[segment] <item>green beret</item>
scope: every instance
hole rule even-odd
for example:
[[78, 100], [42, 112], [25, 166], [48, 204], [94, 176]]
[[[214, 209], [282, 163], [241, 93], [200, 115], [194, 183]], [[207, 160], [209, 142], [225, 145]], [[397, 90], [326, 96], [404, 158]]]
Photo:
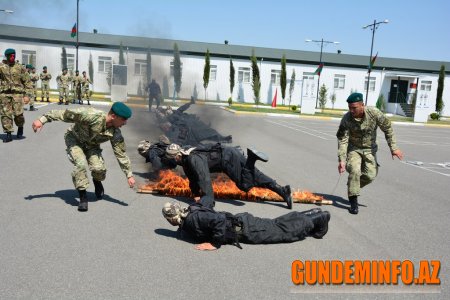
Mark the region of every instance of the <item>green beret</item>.
[[131, 117], [132, 113], [131, 109], [125, 104], [122, 102], [116, 102], [112, 105], [111, 109], [115, 115], [128, 119]]
[[363, 94], [359, 93], [353, 93], [347, 98], [347, 102], [349, 103], [362, 102], [363, 100]]
[[16, 54], [16, 53], [15, 49], [9, 48], [5, 50], [4, 55], [7, 56], [11, 54]]
[[47, 69], [47, 66], [44, 66], [43, 69]]
[[28, 69], [32, 69], [34, 67], [30, 64], [26, 64], [26, 68]]

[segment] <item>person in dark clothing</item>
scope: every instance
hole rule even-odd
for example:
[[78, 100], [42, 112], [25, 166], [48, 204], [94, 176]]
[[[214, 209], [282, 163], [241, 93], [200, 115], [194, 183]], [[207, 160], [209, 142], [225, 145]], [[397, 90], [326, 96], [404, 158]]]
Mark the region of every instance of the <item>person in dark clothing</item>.
[[320, 239], [327, 233], [330, 216], [329, 212], [316, 208], [308, 211], [300, 212], [294, 211], [273, 219], [256, 217], [249, 213], [245, 212], [234, 215], [228, 212], [218, 212], [213, 209], [213, 198], [208, 196], [204, 196], [196, 203], [184, 208], [178, 203], [174, 202], [165, 204], [162, 210], [163, 216], [167, 219], [169, 223], [175, 226], [179, 226], [180, 231], [188, 233], [200, 243], [194, 247], [198, 250], [215, 250], [226, 244], [230, 244], [241, 248], [240, 243], [253, 244], [264, 244], [289, 243], [302, 240], [308, 236]]
[[155, 80], [156, 79], [152, 79], [151, 83], [148, 85], [149, 99], [149, 111], [151, 111], [151, 109], [153, 102], [154, 98], [156, 101], [157, 108], [158, 108], [160, 104], [161, 98], [161, 89], [159, 85]]
[[256, 160], [267, 162], [269, 158], [264, 153], [251, 149], [247, 149], [247, 159], [244, 155], [241, 150], [235, 147], [228, 147], [217, 143], [188, 148], [189, 147], [182, 148], [176, 144], [169, 145], [166, 149], [166, 156], [170, 159], [175, 159], [178, 165], [182, 166], [185, 174], [188, 177], [190, 188], [194, 196], [214, 196], [212, 186], [210, 173], [214, 173], [223, 172], [233, 181], [240, 190], [247, 192], [254, 187], [259, 187], [266, 188], [280, 195], [287, 204], [288, 208], [292, 210], [292, 205], [291, 190], [289, 185], [282, 187], [274, 180], [263, 173], [255, 167]]
[[169, 169], [173, 169], [177, 167], [176, 162], [172, 159], [168, 159], [165, 154], [167, 146], [170, 144], [170, 140], [164, 135], [160, 135], [158, 142], [151, 143], [150, 141], [144, 140], [140, 142], [137, 149], [139, 153], [146, 159], [146, 162], [150, 162], [152, 165], [152, 171], [149, 175], [149, 179], [156, 180], [158, 177], [160, 170]]
[[191, 145], [195, 146], [199, 144], [203, 141], [208, 141], [232, 143], [232, 135], [224, 136], [210, 126], [201, 121], [196, 115], [185, 113], [184, 112], [190, 107], [191, 103], [186, 103], [174, 111], [169, 105], [166, 109], [161, 109], [157, 110], [156, 115], [161, 128], [166, 136], [168, 136], [171, 141], [180, 145]]

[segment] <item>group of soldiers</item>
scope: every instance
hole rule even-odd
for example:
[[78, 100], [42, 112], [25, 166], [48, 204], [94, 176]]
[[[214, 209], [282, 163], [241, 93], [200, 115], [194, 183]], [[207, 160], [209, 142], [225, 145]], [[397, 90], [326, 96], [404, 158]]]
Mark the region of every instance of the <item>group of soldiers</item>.
[[90, 105], [90, 91], [89, 87], [92, 82], [87, 76], [85, 71], [82, 72], [82, 76], [80, 75], [78, 70], [75, 71], [75, 75], [71, 76], [68, 72], [68, 68], [64, 68], [61, 74], [57, 76], [56, 80], [57, 80], [59, 91], [59, 105], [63, 104], [68, 105], [70, 100], [69, 99], [71, 93], [72, 97], [72, 103], [75, 104], [77, 100], [79, 104], [83, 104], [84, 101], [87, 101], [87, 104]]
[[[139, 153], [152, 163], [155, 169], [182, 167], [187, 177], [194, 200], [189, 207], [182, 207], [178, 202], [166, 203], [161, 211], [169, 223], [194, 236], [201, 243], [195, 247], [199, 250], [214, 250], [225, 244], [232, 244], [240, 247], [240, 243], [266, 244], [299, 241], [309, 236], [320, 239], [327, 233], [330, 213], [317, 208], [303, 212], [294, 211], [274, 219], [259, 218], [247, 213], [234, 214], [214, 210], [215, 203], [212, 188], [211, 173], [224, 172], [244, 193], [255, 187], [264, 187], [280, 195], [287, 204], [288, 209], [293, 209], [290, 185], [281, 186], [254, 166], [257, 161], [268, 162], [268, 155], [248, 147], [246, 156], [239, 146], [223, 146], [223, 142], [232, 142], [231, 136], [223, 136], [200, 120], [197, 116], [184, 113], [192, 103], [188, 103], [174, 111], [170, 108], [155, 110], [162, 130], [169, 136], [162, 135], [157, 143], [142, 141], [138, 147]], [[42, 129], [43, 125], [55, 121], [74, 123], [65, 134], [66, 151], [73, 166], [72, 180], [80, 198], [78, 210], [84, 212], [88, 210], [88, 200], [86, 191], [89, 186], [87, 170], [91, 172], [97, 198], [101, 199], [105, 192], [102, 182], [106, 177], [106, 170], [100, 144], [109, 140], [120, 167], [125, 175], [129, 187], [134, 187], [135, 183], [130, 160], [126, 152], [125, 142], [120, 129], [132, 115], [132, 110], [123, 102], [115, 102], [107, 113], [91, 107], [82, 107], [49, 111], [33, 122], [32, 129], [36, 132]], [[342, 118], [337, 134], [338, 144], [338, 172], [349, 172], [347, 183], [351, 214], [359, 214], [358, 199], [362, 188], [374, 180], [378, 172], [376, 132], [379, 127], [384, 132], [392, 157], [403, 158], [403, 153], [397, 146], [390, 121], [378, 109], [364, 106], [362, 93], [352, 93], [347, 99], [349, 110]], [[35, 84], [38, 80], [32, 65], [29, 72], [17, 62], [14, 49], [6, 49], [5, 59], [0, 66], [0, 106], [2, 127], [5, 133], [4, 142], [12, 142], [13, 122], [18, 127], [17, 138], [22, 138], [24, 122], [23, 108], [35, 95]], [[89, 82], [84, 73], [82, 78], [77, 71], [74, 78], [68, 75], [66, 68], [58, 78], [60, 89], [60, 103], [68, 104], [67, 95], [69, 82]], [[52, 76], [44, 71], [40, 77], [48, 81]]]

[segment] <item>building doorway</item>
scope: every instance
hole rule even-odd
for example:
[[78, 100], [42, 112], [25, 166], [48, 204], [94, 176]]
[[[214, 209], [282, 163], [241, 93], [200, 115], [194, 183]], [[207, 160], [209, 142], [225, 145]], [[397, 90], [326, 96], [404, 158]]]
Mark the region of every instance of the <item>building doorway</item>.
[[390, 103], [407, 103], [408, 82], [407, 80], [391, 80], [391, 84], [390, 89], [388, 101]]

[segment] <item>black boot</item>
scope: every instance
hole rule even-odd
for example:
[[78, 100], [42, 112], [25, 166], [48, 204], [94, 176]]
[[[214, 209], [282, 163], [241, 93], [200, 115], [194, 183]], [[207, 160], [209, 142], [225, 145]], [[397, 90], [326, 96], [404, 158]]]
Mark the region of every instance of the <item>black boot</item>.
[[310, 215], [311, 221], [313, 222], [314, 226], [314, 227], [310, 233], [311, 236], [317, 239], [320, 239], [327, 233], [328, 229], [328, 223], [330, 219], [330, 214], [328, 211], [325, 211]]
[[33, 105], [30, 106], [30, 111], [37, 111], [38, 110], [36, 107], [35, 109]]
[[45, 98], [41, 97], [41, 102], [44, 102], [44, 99]]
[[89, 211], [88, 210], [88, 201], [87, 197], [86, 190], [78, 190], [79, 194], [80, 200], [78, 208], [78, 211], [83, 212]]
[[50, 98], [47, 98], [47, 102], [50, 102], [49, 99]]
[[101, 200], [104, 194], [104, 189], [102, 184], [101, 181], [93, 180], [95, 188], [95, 192], [97, 199]]
[[288, 209], [292, 209], [292, 203], [291, 190], [289, 185], [288, 185], [284, 187], [281, 186], [275, 182], [269, 183], [271, 184], [266, 185], [266, 189], [267, 188], [281, 196], [283, 199], [287, 204]]
[[247, 155], [248, 159], [260, 160], [264, 162], [266, 162], [270, 159], [269, 158], [265, 153], [255, 150], [256, 149], [247, 148]]
[[6, 136], [3, 140], [3, 143], [7, 143], [12, 141], [13, 139], [12, 140], [12, 135], [9, 131], [8, 133], [7, 131]]
[[309, 210], [301, 212], [299, 213], [309, 216], [314, 215], [318, 213], [322, 212], [321, 208], [314, 208]]
[[91, 105], [90, 102], [89, 98], [87, 101], [88, 106], [89, 105]]
[[359, 210], [358, 205], [358, 197], [356, 196], [350, 196], [349, 199], [350, 204], [350, 208], [347, 210], [352, 214], [358, 214]]
[[23, 127], [18, 127], [17, 135], [17, 139], [22, 139], [23, 137]]

